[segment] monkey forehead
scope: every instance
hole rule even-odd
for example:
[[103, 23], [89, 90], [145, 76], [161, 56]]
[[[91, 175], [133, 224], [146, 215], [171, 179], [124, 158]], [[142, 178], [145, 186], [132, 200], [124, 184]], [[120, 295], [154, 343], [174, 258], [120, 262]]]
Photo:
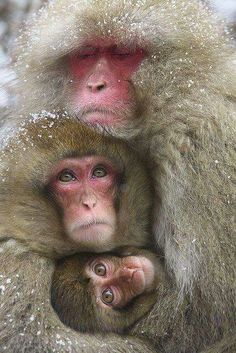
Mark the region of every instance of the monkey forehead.
[[[28, 43], [27, 50], [41, 58], [45, 58], [45, 52], [43, 53], [37, 49], [40, 46], [47, 48], [47, 58], [55, 57], [55, 50], [62, 55], [68, 54], [76, 48], [83, 46], [85, 42], [93, 39], [93, 42], [105, 38], [106, 43], [109, 38], [114, 44], [114, 38], [117, 45], [125, 45], [132, 48], [138, 45], [147, 45], [146, 41], [141, 40], [142, 36], [142, 31], [140, 27], [140, 21], [143, 22], [142, 17], [143, 9], [141, 10], [139, 16], [137, 10], [141, 7], [134, 4], [131, 6], [126, 6], [125, 2], [105, 1], [66, 1], [52, 1], [49, 7], [41, 10], [39, 14], [32, 21], [29, 32], [22, 36], [18, 40], [19, 44]], [[121, 7], [128, 13], [126, 18], [120, 15]], [[117, 32], [117, 26], [120, 30], [120, 25], [127, 30]], [[130, 24], [129, 14], [133, 13], [132, 20], [132, 27]], [[49, 40], [46, 27], [49, 27], [51, 35]], [[48, 14], [52, 17], [53, 21], [48, 22]], [[94, 10], [96, 13], [97, 21], [94, 21]], [[107, 22], [104, 21], [104, 13], [106, 13]], [[131, 32], [127, 37], [127, 31]], [[62, 17], [66, 22], [61, 21]], [[26, 51], [24, 56], [28, 56]], [[100, 44], [106, 44], [101, 42]]]
[[[214, 41], [218, 43], [220, 28], [213, 16], [209, 16], [208, 22], [205, 21], [206, 14], [206, 10], [199, 1], [191, 1], [191, 4], [187, 1], [180, 0], [174, 1], [155, 0], [149, 1], [147, 6], [145, 6], [146, 1], [142, 0], [138, 1], [100, 0], [95, 1], [73, 0], [54, 0], [34, 17], [31, 26], [28, 26], [29, 32], [19, 38], [19, 44], [25, 47], [25, 43], [28, 42], [27, 48], [24, 52], [24, 63], [27, 56], [33, 60], [43, 60], [42, 65], [46, 61], [50, 66], [50, 58], [61, 57], [70, 53], [76, 48], [79, 48], [87, 40], [99, 38], [115, 38], [117, 44], [121, 44], [132, 47], [137, 45], [149, 51], [156, 47], [159, 49], [167, 42], [175, 48], [178, 46], [182, 48], [190, 45], [199, 44], [200, 37], [207, 43], [212, 46]], [[177, 11], [183, 14], [180, 22], [176, 14]], [[19, 55], [19, 62], [22, 60]], [[194, 13], [198, 13], [197, 18]], [[30, 69], [25, 70], [29, 73]]]
[[101, 51], [105, 50], [105, 51], [110, 49], [111, 50], [118, 46], [116, 44], [115, 46], [116, 40], [115, 38], [108, 37], [110, 38], [106, 38], [96, 37], [98, 38], [94, 38], [88, 39], [81, 43], [80, 50], [82, 51], [92, 49], [97, 49]]

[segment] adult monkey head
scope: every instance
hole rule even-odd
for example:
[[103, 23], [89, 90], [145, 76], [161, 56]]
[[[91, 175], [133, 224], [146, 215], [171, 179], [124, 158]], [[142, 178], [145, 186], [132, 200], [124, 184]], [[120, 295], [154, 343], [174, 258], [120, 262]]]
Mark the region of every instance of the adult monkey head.
[[[127, 127], [131, 124], [132, 129], [139, 118], [141, 118], [144, 107], [142, 96], [144, 91], [147, 96], [147, 86], [142, 82], [147, 75], [146, 70], [140, 70], [143, 62], [151, 59], [151, 49], [148, 45], [149, 41], [145, 34], [145, 26], [142, 22], [143, 12], [138, 4], [118, 4], [110, 1], [100, 2], [92, 1], [86, 4], [81, 1], [66, 1], [54, 1], [41, 12], [33, 24], [29, 26], [30, 30], [20, 37], [19, 41], [21, 50], [17, 60], [17, 67], [19, 71], [20, 104], [22, 104], [23, 112], [39, 112], [43, 109], [49, 110], [56, 109], [65, 109], [78, 118], [89, 123], [112, 127], [117, 129]], [[127, 13], [127, 17], [119, 16], [121, 12]], [[52, 17], [53, 21], [48, 22], [48, 16]], [[48, 30], [51, 34], [49, 39], [47, 35]], [[107, 21], [103, 19], [106, 12]], [[96, 12], [96, 20], [93, 19]], [[29, 100], [29, 92], [32, 99]]]
[[[198, 100], [204, 101], [204, 94], [205, 78], [222, 59], [219, 53], [215, 56], [215, 50], [222, 46], [221, 53], [226, 55], [229, 50], [225, 45], [224, 40], [219, 39], [220, 31], [214, 17], [210, 15], [200, 2], [178, 1], [93, 1], [61, 0], [51, 2], [33, 18], [28, 31], [20, 36], [19, 41], [16, 66], [19, 74], [19, 102], [17, 112], [21, 105], [23, 114], [30, 112], [38, 112], [42, 110], [65, 109], [78, 118], [90, 123], [96, 123], [111, 127], [117, 132], [119, 131], [127, 137], [136, 133], [143, 129], [145, 124], [151, 126], [148, 117], [165, 116], [187, 104], [183, 99], [190, 95]], [[209, 85], [213, 87], [220, 83], [226, 92], [230, 83], [222, 77], [220, 69], [216, 81], [213, 77]], [[199, 14], [195, 22], [195, 13]]]

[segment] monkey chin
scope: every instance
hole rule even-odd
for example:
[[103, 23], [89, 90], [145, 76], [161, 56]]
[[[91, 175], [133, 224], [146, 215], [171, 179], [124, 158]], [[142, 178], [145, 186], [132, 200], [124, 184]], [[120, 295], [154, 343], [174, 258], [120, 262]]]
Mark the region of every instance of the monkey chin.
[[76, 243], [81, 251], [91, 251], [95, 252], [108, 251], [112, 249], [111, 245], [114, 233], [115, 233], [115, 224], [113, 224], [102, 222], [97, 222], [95, 223], [87, 224], [83, 225], [79, 224], [73, 224], [67, 232], [71, 240]]
[[[94, 103], [87, 106], [82, 107], [78, 107], [78, 103], [79, 102], [75, 101], [72, 108], [73, 114], [77, 119], [88, 124], [92, 126], [113, 127], [117, 127], [117, 128], [121, 127], [126, 126], [127, 122], [131, 120], [135, 119], [136, 114], [136, 110], [132, 104], [123, 103], [119, 103], [116, 107], [111, 107], [108, 105], [103, 105]], [[70, 108], [67, 109], [70, 110]]]

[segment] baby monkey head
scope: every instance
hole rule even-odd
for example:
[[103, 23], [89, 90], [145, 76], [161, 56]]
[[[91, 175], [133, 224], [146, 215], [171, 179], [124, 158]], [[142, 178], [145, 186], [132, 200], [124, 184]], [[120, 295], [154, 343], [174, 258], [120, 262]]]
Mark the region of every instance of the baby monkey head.
[[149, 256], [129, 256], [121, 257], [113, 254], [79, 254], [66, 259], [60, 260], [53, 277], [52, 290], [52, 303], [62, 322], [71, 327], [82, 332], [123, 332], [137, 321], [153, 304], [153, 291], [157, 287], [156, 262], [158, 261], [154, 255]]

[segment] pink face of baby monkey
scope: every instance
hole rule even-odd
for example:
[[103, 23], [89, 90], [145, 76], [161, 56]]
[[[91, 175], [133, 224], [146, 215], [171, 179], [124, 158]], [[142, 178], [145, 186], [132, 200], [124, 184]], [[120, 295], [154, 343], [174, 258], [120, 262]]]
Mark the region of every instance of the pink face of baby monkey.
[[145, 292], [153, 290], [155, 271], [153, 263], [147, 258], [140, 256], [128, 256], [123, 258], [111, 256], [99, 256], [86, 265], [85, 272], [86, 276], [90, 278], [94, 291], [94, 293], [97, 299], [97, 304], [103, 307], [109, 308], [121, 308], [126, 306], [132, 299]]

